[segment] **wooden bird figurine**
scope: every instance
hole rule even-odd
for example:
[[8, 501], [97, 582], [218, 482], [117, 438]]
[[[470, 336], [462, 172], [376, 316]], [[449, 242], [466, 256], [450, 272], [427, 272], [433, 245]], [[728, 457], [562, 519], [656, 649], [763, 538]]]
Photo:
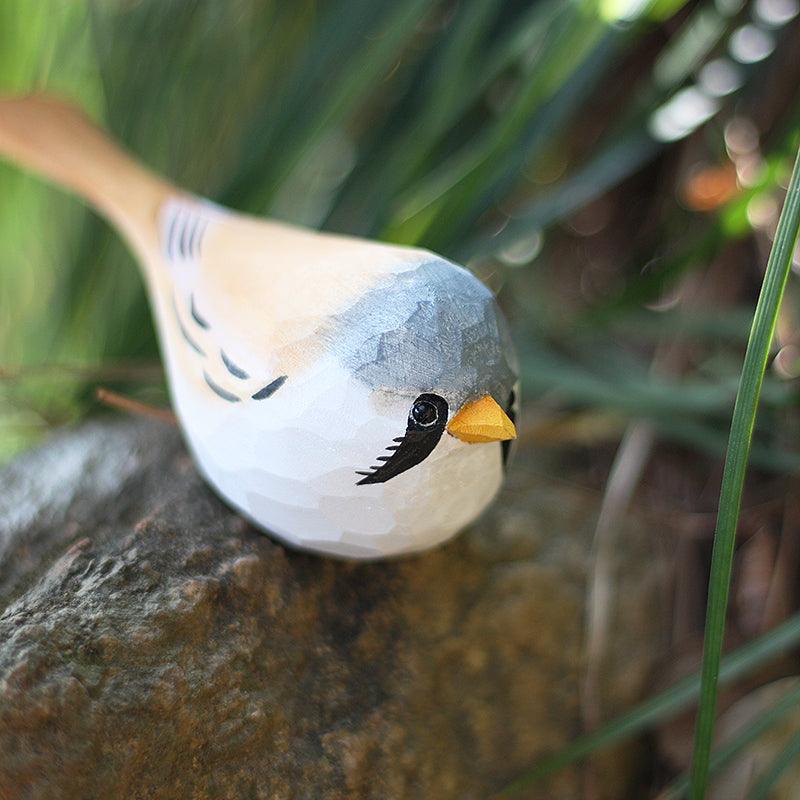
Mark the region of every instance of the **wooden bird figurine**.
[[256, 525], [291, 546], [343, 558], [372, 559], [419, 551], [447, 540], [484, 510], [500, 487], [511, 440], [516, 437], [517, 367], [505, 322], [491, 293], [471, 273], [428, 251], [321, 233], [236, 213], [181, 191], [136, 163], [72, 105], [46, 95], [0, 98], [0, 153], [81, 195], [120, 231], [138, 259], [155, 316], [174, 408], [199, 469], [220, 495]]

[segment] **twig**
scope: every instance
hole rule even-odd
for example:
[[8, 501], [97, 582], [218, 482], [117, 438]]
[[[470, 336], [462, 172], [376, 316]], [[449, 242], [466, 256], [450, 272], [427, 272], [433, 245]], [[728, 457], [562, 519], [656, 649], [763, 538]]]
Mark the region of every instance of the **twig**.
[[94, 393], [99, 402], [110, 407], [133, 414], [153, 418], [173, 425], [177, 425], [177, 418], [171, 410], [150, 405], [114, 392], [99, 386]]

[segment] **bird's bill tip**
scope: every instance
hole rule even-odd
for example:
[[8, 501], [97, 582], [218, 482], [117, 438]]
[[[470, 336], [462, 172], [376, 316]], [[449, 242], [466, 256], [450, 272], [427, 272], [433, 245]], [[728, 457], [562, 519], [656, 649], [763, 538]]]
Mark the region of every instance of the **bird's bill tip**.
[[467, 403], [460, 409], [447, 426], [448, 433], [467, 443], [482, 443], [512, 440], [517, 437], [515, 425], [498, 403], [489, 394], [481, 398]]

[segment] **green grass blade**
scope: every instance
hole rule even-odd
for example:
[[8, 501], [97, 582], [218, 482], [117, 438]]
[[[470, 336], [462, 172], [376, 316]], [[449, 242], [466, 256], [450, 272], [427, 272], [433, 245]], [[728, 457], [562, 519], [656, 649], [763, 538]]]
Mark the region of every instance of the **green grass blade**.
[[[721, 38], [732, 30], [730, 18], [726, 20], [713, 3], [706, 3], [690, 16], [678, 35], [666, 44], [649, 82], [618, 116], [618, 123], [608, 130], [595, 155], [555, 185], [516, 208], [508, 222], [501, 230], [478, 230], [474, 235], [465, 237], [453, 254], [457, 257], [464, 258], [493, 254], [575, 212], [620, 183], [651, 161], [671, 143], [654, 138], [648, 127], [652, 112], [678, 90], [695, 67], [712, 55]], [[745, 82], [751, 80], [757, 73], [749, 68], [744, 70]]]
[[[706, 453], [721, 458], [725, 453], [726, 437], [724, 430], [717, 430], [714, 426], [695, 420], [676, 421], [665, 416], [648, 418], [658, 433], [666, 439], [682, 445], [688, 449]], [[790, 474], [800, 474], [800, 454], [771, 446], [754, 444], [751, 451], [750, 460], [753, 465], [761, 469], [785, 475]]]
[[558, 90], [534, 112], [529, 113], [529, 122], [518, 132], [514, 132], [505, 146], [493, 153], [482, 166], [470, 191], [468, 182], [458, 198], [449, 200], [444, 220], [438, 221], [435, 238], [427, 237], [433, 247], [444, 246], [450, 242], [459, 242], [468, 235], [481, 215], [493, 208], [512, 192], [529, 164], [533, 168], [546, 149], [587, 104], [611, 66], [633, 41], [633, 37], [619, 31], [609, 31], [604, 34], [573, 73], [564, 78]]
[[475, 0], [464, 7], [453, 28], [451, 35], [444, 40], [439, 58], [431, 69], [429, 97], [438, 99], [424, 107], [425, 113], [418, 122], [439, 132], [445, 128], [461, 108], [461, 95], [473, 86], [476, 80], [474, 62], [480, 55], [479, 46], [486, 36], [487, 31], [497, 16], [499, 0]]
[[457, 255], [473, 257], [492, 254], [539, 229], [544, 228], [576, 211], [620, 183], [624, 179], [650, 161], [664, 145], [656, 142], [645, 130], [637, 129], [616, 140], [568, 178], [563, 180], [553, 189], [534, 199], [515, 211], [514, 218], [498, 233], [480, 233], [473, 238], [469, 238], [459, 247]]
[[[715, 774], [729, 764], [745, 749], [776, 723], [797, 708], [800, 698], [800, 685], [786, 694], [755, 719], [738, 733], [727, 741], [712, 754], [709, 761], [709, 774]], [[688, 774], [681, 777], [668, 788], [666, 795], [669, 800], [677, 800], [686, 796], [690, 781]]]
[[[278, 189], [325, 134], [351, 115], [376, 88], [376, 76], [383, 78], [408, 43], [421, 19], [436, 6], [423, 0], [409, 0], [403, 3], [391, 5], [371, 26], [357, 26], [360, 37], [351, 42], [354, 32], [349, 24], [344, 26], [340, 38], [335, 41], [342, 49], [338, 54], [344, 64], [332, 70], [333, 78], [325, 90], [308, 97], [308, 92], [299, 94], [304, 100], [297, 111], [284, 121], [283, 129], [269, 142], [269, 151], [265, 151], [264, 133], [270, 129], [261, 118], [256, 119], [247, 141], [251, 152], [245, 163], [221, 193], [221, 202], [247, 207], [261, 208], [270, 202]], [[328, 61], [331, 45], [326, 43], [325, 61], [317, 64], [317, 70]], [[269, 105], [259, 114], [269, 119], [271, 109]], [[330, 25], [327, 37], [323, 26], [323, 38], [330, 40]], [[273, 153], [280, 153], [280, 158], [274, 157]]]
[[523, 83], [517, 96], [504, 112], [496, 118], [494, 125], [448, 159], [411, 190], [398, 199], [396, 215], [385, 233], [390, 240], [417, 242], [435, 221], [444, 225], [444, 218], [457, 217], [458, 211], [447, 204], [452, 201], [459, 206], [465, 204], [484, 183], [497, 159], [502, 158], [526, 132], [537, 112], [587, 60], [604, 34], [608, 34], [607, 25], [581, 4], [575, 4], [558, 20], [539, 55], [539, 70]]
[[[581, 363], [578, 354], [573, 355], [572, 361], [548, 349], [534, 350], [530, 348], [524, 351], [522, 361], [522, 377], [526, 389], [535, 392], [553, 391], [566, 401], [616, 410], [633, 415], [656, 417], [660, 415], [728, 413], [736, 391], [736, 376], [716, 376], [713, 381], [693, 379], [672, 380], [645, 374], [642, 364], [630, 360], [620, 365], [626, 369], [615, 372], [612, 364], [599, 366], [593, 369]], [[770, 380], [768, 399], [770, 404], [780, 408], [796, 404], [796, 394], [792, 386], [778, 380]], [[602, 358], [610, 352], [597, 348], [587, 351], [590, 357]]]
[[772, 762], [760, 777], [750, 793], [750, 800], [769, 800], [774, 787], [800, 753], [800, 730], [791, 737], [782, 750], [777, 754]]
[[[595, 731], [576, 738], [560, 751], [548, 758], [504, 788], [496, 797], [510, 797], [549, 776], [597, 751], [631, 738], [658, 723], [671, 718], [687, 708], [697, 699], [700, 689], [700, 677], [694, 674], [661, 693], [652, 697]], [[720, 684], [726, 685], [748, 675], [765, 663], [782, 655], [800, 644], [800, 613], [768, 633], [722, 658], [720, 673]]]
[[725, 464], [713, 550], [703, 656], [701, 700], [696, 727], [690, 790], [691, 800], [701, 800], [706, 793], [717, 696], [717, 689], [735, 541], [747, 464], [763, 380], [782, 297], [791, 267], [793, 254], [800, 227], [800, 152], [796, 160], [756, 308], [732, 419], [728, 452]]

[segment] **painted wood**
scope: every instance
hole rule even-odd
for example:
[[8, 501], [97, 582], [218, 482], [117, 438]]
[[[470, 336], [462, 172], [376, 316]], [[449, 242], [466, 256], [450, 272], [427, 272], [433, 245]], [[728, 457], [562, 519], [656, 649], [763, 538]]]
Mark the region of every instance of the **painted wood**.
[[318, 232], [235, 213], [180, 190], [139, 165], [72, 105], [48, 96], [0, 97], [0, 154], [81, 195], [118, 228], [138, 258], [154, 310], [173, 404], [198, 467], [218, 493], [259, 527], [295, 547], [341, 557], [376, 558], [418, 551], [444, 541], [474, 519], [494, 497], [501, 483], [518, 400], [516, 360], [504, 320], [490, 292], [469, 272], [427, 251]]

